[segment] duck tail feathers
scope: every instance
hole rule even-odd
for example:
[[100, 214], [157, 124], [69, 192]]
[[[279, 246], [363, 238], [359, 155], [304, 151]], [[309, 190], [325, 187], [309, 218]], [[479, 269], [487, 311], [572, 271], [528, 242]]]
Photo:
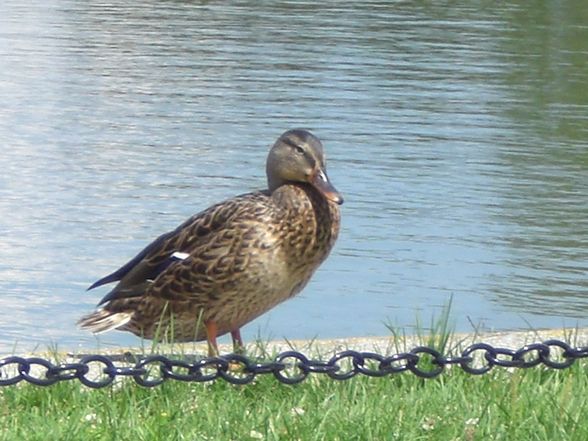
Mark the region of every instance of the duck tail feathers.
[[83, 317], [77, 322], [78, 326], [83, 329], [88, 330], [96, 334], [104, 333], [121, 327], [126, 324], [131, 320], [133, 313], [131, 312], [115, 312], [104, 309], [99, 309], [94, 312]]

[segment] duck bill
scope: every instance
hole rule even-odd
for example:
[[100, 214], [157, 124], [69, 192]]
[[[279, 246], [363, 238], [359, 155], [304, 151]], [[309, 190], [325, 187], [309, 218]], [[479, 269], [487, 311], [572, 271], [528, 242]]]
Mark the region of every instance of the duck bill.
[[326, 199], [338, 204], [343, 204], [343, 198], [340, 193], [336, 190], [329, 180], [325, 171], [321, 169], [319, 169], [312, 178], [311, 183]]

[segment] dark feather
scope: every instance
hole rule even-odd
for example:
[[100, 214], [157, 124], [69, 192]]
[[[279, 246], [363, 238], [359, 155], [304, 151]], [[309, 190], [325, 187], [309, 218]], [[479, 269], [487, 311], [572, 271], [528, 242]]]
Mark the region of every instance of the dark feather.
[[98, 304], [98, 306], [104, 305], [112, 300], [117, 299], [122, 299], [136, 297], [143, 295], [148, 286], [152, 282], [144, 282], [143, 284], [135, 285], [127, 289], [117, 289], [118, 287], [109, 292]]
[[125, 276], [138, 264], [153, 251], [158, 248], [168, 239], [176, 233], [176, 230], [175, 230], [160, 236], [154, 241], [147, 246], [138, 254], [132, 259], [116, 271], [100, 279], [91, 285], [87, 290], [90, 290], [103, 285], [117, 281], [119, 281]]

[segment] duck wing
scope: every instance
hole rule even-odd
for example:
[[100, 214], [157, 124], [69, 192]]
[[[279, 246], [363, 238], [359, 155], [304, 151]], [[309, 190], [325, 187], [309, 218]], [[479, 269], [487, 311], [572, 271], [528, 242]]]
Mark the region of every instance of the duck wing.
[[[177, 231], [172, 231], [158, 237], [158, 238], [147, 246], [133, 258], [119, 269], [93, 283], [87, 290], [91, 290], [97, 287], [117, 281], [119, 281], [132, 270], [139, 265], [146, 267], [146, 258], [155, 256], [161, 252], [161, 250], [166, 248], [166, 244], [177, 235]], [[149, 270], [144, 279], [149, 278]], [[150, 271], [155, 273], [157, 271]], [[147, 271], [149, 268], [145, 268]]]
[[195, 250], [201, 252], [202, 248], [213, 253], [227, 252], [227, 250], [222, 251], [223, 245], [222, 237], [227, 237], [224, 232], [235, 217], [239, 216], [243, 207], [251, 206], [250, 202], [267, 199], [267, 195], [264, 191], [242, 195], [215, 205], [191, 217], [174, 230], [160, 236], [119, 269], [93, 283], [88, 290], [113, 282], [120, 282], [100, 301], [99, 306], [114, 300], [140, 296], [151, 286], [156, 279], [165, 279], [177, 277], [177, 273], [173, 268], [181, 271], [180, 266]]

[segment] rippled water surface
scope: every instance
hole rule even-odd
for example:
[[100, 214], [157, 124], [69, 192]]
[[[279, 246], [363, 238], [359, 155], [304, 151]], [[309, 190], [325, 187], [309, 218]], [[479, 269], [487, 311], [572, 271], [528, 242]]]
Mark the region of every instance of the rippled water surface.
[[[190, 215], [226, 197], [265, 186], [265, 155], [281, 131], [300, 126], [312, 129], [325, 143], [331, 179], [345, 197], [342, 235], [331, 256], [301, 296], [283, 304], [244, 328], [245, 338], [291, 338], [385, 335], [389, 324], [410, 330], [420, 320], [426, 324], [453, 297], [452, 317], [458, 330], [588, 326], [588, 6], [581, 0], [537, 4], [520, 1], [487, 9], [475, 2], [430, 5], [408, 2], [235, 2], [231, 5], [175, 1], [142, 2], [10, 1], [0, 3], [0, 351], [58, 344], [60, 348], [96, 347], [96, 338], [75, 328], [77, 317], [91, 310], [107, 289], [85, 292], [91, 282], [119, 267], [156, 236], [173, 228]], [[100, 338], [101, 345], [138, 344], [136, 337], [116, 332]]]

